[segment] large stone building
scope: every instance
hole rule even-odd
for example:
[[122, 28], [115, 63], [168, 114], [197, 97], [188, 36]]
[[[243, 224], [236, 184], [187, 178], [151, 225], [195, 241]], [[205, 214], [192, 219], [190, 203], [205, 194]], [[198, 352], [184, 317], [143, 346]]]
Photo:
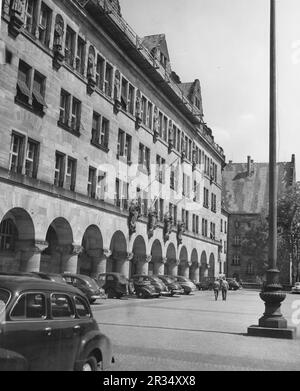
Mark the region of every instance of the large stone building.
[[[263, 249], [263, 253], [259, 259], [253, 256], [247, 247], [247, 251], [243, 248], [242, 243], [245, 238], [246, 232], [253, 228], [253, 223], [258, 222], [262, 213], [268, 213], [269, 191], [269, 163], [255, 163], [249, 155], [246, 163], [234, 163], [230, 160], [223, 172], [223, 202], [224, 206], [229, 213], [228, 228], [228, 259], [226, 273], [229, 277], [234, 277], [240, 280], [250, 282], [258, 282], [263, 276], [264, 265], [260, 263], [268, 264], [268, 251]], [[278, 198], [284, 194], [290, 187], [295, 184], [295, 157], [293, 154], [290, 162], [281, 162], [277, 163], [277, 189]], [[284, 284], [289, 282], [289, 259], [285, 262], [281, 262], [281, 280]]]
[[182, 83], [179, 77], [171, 68], [166, 38], [163, 34], [139, 38], [122, 17], [118, 1], [32, 0], [3, 0], [2, 4], [1, 45], [5, 48], [4, 63], [0, 68], [0, 270], [47, 271], [56, 272], [71, 271], [93, 275], [105, 271], [119, 271], [129, 276], [136, 272], [151, 273], [181, 274], [197, 280], [203, 276], [214, 276], [224, 272], [220, 229], [222, 217], [221, 206], [222, 174], [225, 158], [222, 148], [215, 143], [211, 130], [203, 121], [201, 90], [199, 80], [189, 83]]

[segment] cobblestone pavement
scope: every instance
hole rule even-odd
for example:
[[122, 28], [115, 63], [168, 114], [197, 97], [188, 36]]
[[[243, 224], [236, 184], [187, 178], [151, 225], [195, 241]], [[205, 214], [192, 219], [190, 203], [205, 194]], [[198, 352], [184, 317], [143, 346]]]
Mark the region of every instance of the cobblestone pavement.
[[[264, 305], [256, 291], [240, 290], [229, 293], [227, 301], [215, 301], [211, 291], [197, 292], [193, 295], [143, 300], [134, 298], [118, 300], [114, 299], [103, 300], [93, 306], [94, 315], [99, 323], [101, 330], [111, 338], [116, 362], [110, 370], [114, 371], [222, 371], [241, 370], [245, 371], [258, 370], [289, 370], [296, 371], [300, 370], [300, 332], [298, 328], [298, 337], [294, 340], [250, 337], [246, 335], [248, 326], [258, 323], [258, 319], [264, 313]], [[292, 322], [292, 303], [298, 299], [300, 309], [300, 296], [288, 294], [282, 306], [282, 312], [290, 325]]]

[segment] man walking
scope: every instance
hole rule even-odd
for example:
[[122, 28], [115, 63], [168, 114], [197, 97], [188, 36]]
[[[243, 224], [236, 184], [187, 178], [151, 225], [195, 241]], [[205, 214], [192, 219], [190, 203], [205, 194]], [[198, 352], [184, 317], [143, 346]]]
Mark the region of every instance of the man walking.
[[215, 300], [218, 300], [218, 296], [220, 288], [220, 284], [218, 280], [216, 279], [213, 284], [213, 289], [215, 297]]
[[227, 297], [227, 292], [229, 288], [229, 285], [225, 278], [223, 278], [222, 280], [221, 278], [220, 285], [221, 285], [222, 297], [223, 301], [226, 301]]

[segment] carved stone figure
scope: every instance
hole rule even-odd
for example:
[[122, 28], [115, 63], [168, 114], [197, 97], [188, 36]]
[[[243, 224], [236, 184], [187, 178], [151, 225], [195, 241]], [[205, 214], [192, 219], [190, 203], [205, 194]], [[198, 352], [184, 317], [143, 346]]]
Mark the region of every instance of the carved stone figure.
[[153, 235], [157, 225], [157, 212], [156, 210], [151, 208], [149, 211], [148, 216], [148, 234], [149, 240]]
[[177, 229], [177, 241], [178, 245], [182, 244], [182, 235], [185, 231], [185, 223], [183, 222], [178, 222]]
[[91, 46], [90, 46], [88, 58], [87, 71], [87, 80], [88, 78], [87, 91], [90, 96], [95, 90], [96, 85], [95, 74], [95, 52], [93, 47]]
[[10, 22], [8, 26], [8, 30], [10, 35], [15, 38], [17, 37], [24, 23], [26, 1], [24, 0], [13, 0], [11, 4], [11, 17]]
[[54, 50], [58, 51], [62, 51], [62, 45], [64, 33], [64, 22], [62, 17], [60, 16], [62, 15], [57, 15], [56, 18], [55, 22], [54, 37]]
[[141, 125], [142, 121], [141, 112], [141, 94], [140, 90], [137, 90], [136, 95], [136, 109], [135, 113], [136, 119], [136, 129], [138, 129]]
[[154, 109], [153, 124], [153, 130], [154, 132], [153, 137], [153, 141], [156, 142], [158, 138], [159, 135], [158, 128], [159, 115], [157, 106], [156, 105]]
[[168, 132], [169, 138], [169, 152], [174, 146], [174, 142], [173, 127], [172, 122], [173, 121], [169, 120]]
[[131, 202], [129, 209], [128, 226], [129, 230], [129, 234], [131, 235], [136, 232], [136, 223], [140, 215], [140, 208], [138, 202], [135, 200]]
[[25, 11], [26, 0], [13, 0], [12, 3], [11, 8], [12, 12], [22, 16], [24, 15]]
[[170, 214], [171, 213], [166, 213], [164, 217], [164, 227], [163, 231], [164, 239], [165, 242], [169, 240], [170, 232], [171, 234], [172, 224], [172, 218]]

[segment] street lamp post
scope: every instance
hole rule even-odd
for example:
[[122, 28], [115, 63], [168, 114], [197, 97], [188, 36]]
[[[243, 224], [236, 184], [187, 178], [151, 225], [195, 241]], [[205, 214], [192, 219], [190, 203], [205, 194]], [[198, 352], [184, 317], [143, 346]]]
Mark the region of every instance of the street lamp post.
[[255, 325], [248, 328], [248, 335], [257, 336], [292, 339], [295, 335], [295, 328], [289, 328], [286, 320], [281, 313], [280, 309], [282, 301], [284, 301], [286, 295], [281, 291], [282, 287], [279, 282], [279, 271], [277, 267], [277, 175], [276, 152], [276, 0], [270, 0], [270, 102], [269, 157], [269, 269], [267, 272], [267, 280], [260, 294], [261, 299], [265, 302], [265, 311], [263, 315], [259, 320], [258, 326]]

